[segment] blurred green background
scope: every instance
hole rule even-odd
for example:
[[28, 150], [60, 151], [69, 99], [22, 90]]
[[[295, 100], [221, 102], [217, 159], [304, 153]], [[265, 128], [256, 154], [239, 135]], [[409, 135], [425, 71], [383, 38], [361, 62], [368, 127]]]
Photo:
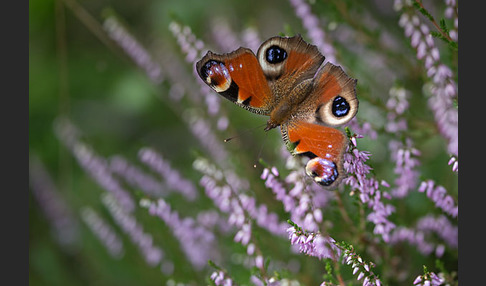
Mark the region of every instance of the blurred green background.
[[[118, 154], [135, 161], [139, 148], [153, 145], [182, 174], [197, 184], [201, 174], [192, 169], [193, 151], [204, 152], [184, 123], [184, 106], [175, 106], [167, 99], [171, 88], [169, 84], [154, 85], [120, 48], [107, 37], [101, 25], [108, 16], [115, 15], [138, 41], [155, 57], [160, 54], [177, 59], [174, 71], [182, 69], [190, 86], [198, 87], [192, 72], [194, 66], [186, 62], [174, 37], [169, 30], [169, 23], [175, 20], [190, 27], [195, 35], [217, 52], [225, 52], [214, 43], [211, 34], [220, 20], [239, 33], [248, 26], [256, 28], [261, 40], [280, 33], [299, 33], [305, 35], [305, 30], [288, 1], [227, 1], [219, 0], [115, 1], [29, 0], [29, 153], [40, 159], [49, 173], [61, 197], [67, 204], [77, 222], [78, 238], [71, 245], [61, 246], [52, 236], [52, 227], [33, 196], [29, 194], [29, 285], [164, 285], [168, 278], [161, 274], [160, 269], [147, 266], [135, 247], [123, 236], [125, 255], [119, 260], [113, 259], [79, 217], [81, 207], [90, 206], [110, 221], [109, 215], [100, 202], [101, 187], [85, 174], [67, 149], [56, 138], [53, 125], [57, 118], [67, 117], [81, 130], [83, 139], [102, 156], [108, 157]], [[422, 152], [422, 177], [435, 179], [457, 195], [457, 176], [451, 176], [445, 144], [433, 125], [433, 117], [420, 94], [424, 80], [422, 64], [416, 62], [414, 52], [398, 24], [398, 16], [393, 10], [391, 1], [368, 1], [317, 1], [312, 6], [313, 12], [322, 17], [333, 40], [339, 38], [346, 30], [333, 29], [332, 25], [342, 25], [356, 31], [357, 48], [344, 45], [345, 41], [334, 41], [340, 61], [358, 81], [360, 104], [359, 120], [370, 121], [379, 131], [386, 120], [383, 109], [390, 87], [397, 82], [411, 90], [410, 133]], [[226, 146], [230, 152], [238, 153], [241, 168], [252, 182], [257, 182], [262, 168], [249, 168], [256, 160], [263, 141], [265, 157], [272, 165], [283, 166], [283, 160], [276, 154], [282, 143], [278, 132], [263, 133], [259, 129]], [[163, 223], [147, 214], [146, 210], [136, 210], [136, 217], [163, 247], [165, 254], [177, 265], [187, 264], [175, 238], [167, 234], [168, 229]], [[372, 140], [364, 138], [360, 149], [371, 151], [374, 170], [383, 179], [393, 182], [393, 163], [388, 161], [387, 138]], [[252, 115], [228, 102], [222, 102], [221, 107], [229, 116], [232, 129], [220, 135], [224, 138], [264, 123], [264, 118]], [[194, 271], [189, 267], [176, 267], [173, 278], [180, 282], [200, 281], [203, 286], [207, 273]], [[369, 72], [369, 61], [379, 54], [388, 61], [381, 63], [384, 70], [391, 69], [397, 77], [381, 78]], [[386, 32], [399, 39], [394, 50], [383, 51], [378, 43], [383, 35], [380, 27], [387, 27]], [[194, 215], [195, 211], [176, 196], [172, 203], [186, 215]], [[455, 66], [456, 56], [445, 48], [442, 57], [448, 64]], [[193, 205], [204, 209], [212, 206], [201, 190], [200, 201]], [[412, 197], [406, 204], [417, 209], [427, 203]], [[421, 263], [433, 263], [433, 259], [425, 260], [417, 256], [417, 268], [421, 269]], [[453, 266], [458, 257], [446, 257]], [[442, 1], [435, 1], [433, 7], [442, 8]], [[260, 181], [255, 191], [265, 191]], [[273, 196], [267, 191], [267, 201]]]

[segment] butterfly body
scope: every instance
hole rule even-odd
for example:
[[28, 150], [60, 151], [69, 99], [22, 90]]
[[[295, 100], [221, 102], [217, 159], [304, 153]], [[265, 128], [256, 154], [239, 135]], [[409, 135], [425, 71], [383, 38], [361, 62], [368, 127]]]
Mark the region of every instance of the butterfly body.
[[240, 106], [254, 113], [270, 116], [264, 131], [280, 127], [283, 139], [293, 154], [310, 157], [305, 171], [318, 183], [325, 186], [334, 187], [343, 179], [343, 156], [348, 140], [342, 132], [334, 128], [350, 121], [356, 114], [358, 107], [355, 88], [356, 80], [347, 76], [341, 68], [330, 63], [323, 64], [325, 58], [318, 50], [316, 46], [308, 44], [299, 36], [292, 37], [272, 37], [261, 45], [256, 55], [248, 48], [240, 48], [230, 53], [224, 54], [207, 53], [196, 65], [197, 72], [203, 81], [219, 94]]

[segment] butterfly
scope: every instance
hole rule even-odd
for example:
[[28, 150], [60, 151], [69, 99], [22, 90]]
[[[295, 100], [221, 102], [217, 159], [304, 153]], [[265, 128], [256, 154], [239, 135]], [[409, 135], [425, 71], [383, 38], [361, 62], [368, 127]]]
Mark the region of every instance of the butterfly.
[[315, 182], [331, 189], [337, 186], [344, 177], [343, 162], [343, 155], [349, 140], [343, 132], [335, 128], [344, 125], [354, 117], [358, 110], [358, 100], [356, 94], [357, 80], [348, 76], [341, 67], [328, 62], [324, 64], [325, 57], [320, 53], [317, 47], [306, 42], [299, 34], [293, 37], [275, 36], [262, 43], [255, 55], [250, 49], [241, 47], [231, 53], [217, 54], [210, 51], [196, 64], [196, 70], [201, 79], [216, 92], [237, 105], [254, 113], [269, 116], [265, 131], [280, 127], [283, 140], [292, 154], [308, 157], [306, 172]]

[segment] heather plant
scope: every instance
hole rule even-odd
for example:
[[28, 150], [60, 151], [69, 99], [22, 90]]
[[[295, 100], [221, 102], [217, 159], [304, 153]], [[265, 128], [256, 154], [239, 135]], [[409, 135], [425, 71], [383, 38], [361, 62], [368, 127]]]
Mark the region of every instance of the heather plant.
[[[160, 1], [100, 3], [59, 0], [52, 2], [31, 1], [29, 95], [30, 184], [29, 207], [29, 276], [31, 285], [452, 285], [458, 285], [458, 91], [457, 86], [458, 6], [456, 1], [302, 1]], [[350, 141], [344, 156], [345, 178], [336, 190], [327, 190], [305, 175], [305, 159], [292, 156], [285, 147], [278, 130], [263, 131], [267, 118], [249, 113], [222, 98], [201, 81], [195, 70], [195, 63], [208, 51], [228, 53], [242, 46], [256, 51], [262, 42], [272, 36], [299, 34], [316, 46], [328, 61], [341, 66], [349, 76], [358, 79], [357, 94], [360, 104], [357, 116], [342, 129]]]

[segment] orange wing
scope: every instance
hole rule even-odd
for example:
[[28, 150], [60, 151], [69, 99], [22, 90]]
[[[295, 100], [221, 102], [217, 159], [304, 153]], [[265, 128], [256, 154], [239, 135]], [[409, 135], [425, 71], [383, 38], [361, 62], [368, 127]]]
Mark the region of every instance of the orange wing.
[[266, 78], [273, 93], [277, 98], [286, 97], [295, 86], [307, 79], [312, 79], [321, 65], [325, 58], [319, 51], [315, 45], [311, 45], [304, 41], [300, 35], [292, 37], [273, 37], [265, 41], [260, 47], [257, 53], [257, 57]]
[[334, 128], [302, 121], [293, 121], [281, 126], [282, 135], [285, 142], [293, 154], [306, 156], [312, 159], [307, 163], [306, 170], [307, 174], [313, 178], [319, 184], [326, 186], [334, 187], [340, 182], [343, 177], [343, 154], [349, 141], [344, 133]]
[[313, 85], [313, 90], [307, 101], [308, 105], [313, 105], [310, 110], [315, 111], [316, 121], [331, 126], [340, 126], [350, 121], [357, 113], [359, 103], [356, 94], [356, 88], [357, 80], [350, 77], [344, 72], [340, 66], [336, 66], [331, 63], [326, 63], [317, 73]]
[[268, 115], [275, 103], [275, 97], [273, 96], [266, 79], [255, 55], [250, 49], [244, 48], [240, 48], [231, 53], [219, 55], [209, 51], [196, 65], [197, 72], [203, 81], [214, 90], [226, 98], [238, 105], [250, 111], [260, 114]]

